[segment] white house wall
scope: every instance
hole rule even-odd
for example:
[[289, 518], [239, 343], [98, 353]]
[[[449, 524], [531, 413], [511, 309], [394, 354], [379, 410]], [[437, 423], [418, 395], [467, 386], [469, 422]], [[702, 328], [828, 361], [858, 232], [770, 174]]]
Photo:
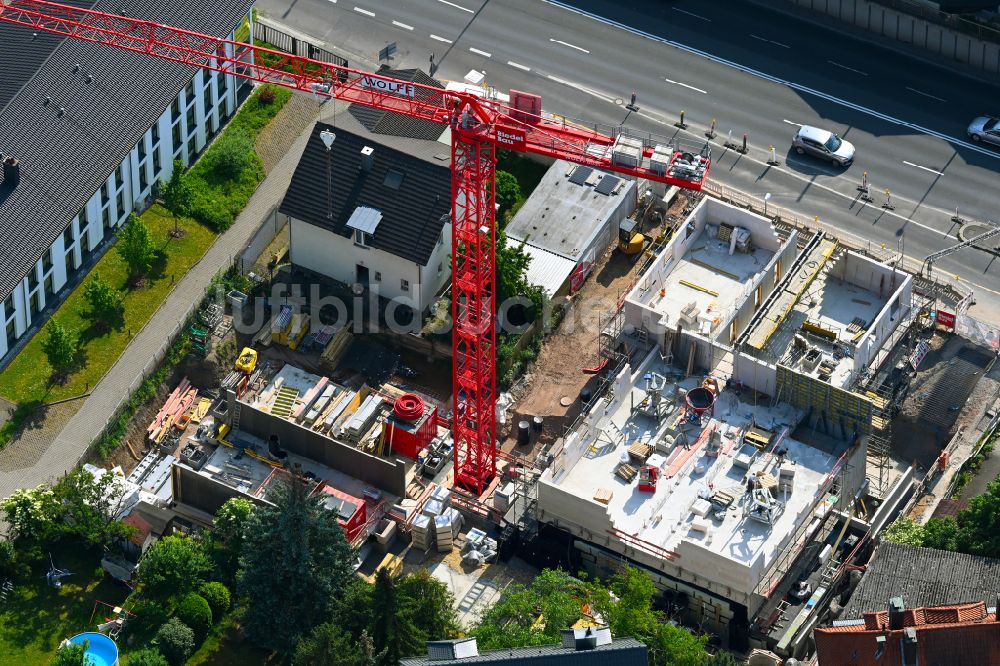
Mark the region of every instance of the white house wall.
[[[107, 197], [103, 197], [101, 189], [95, 192], [79, 214], [68, 221], [67, 231], [53, 241], [31, 271], [32, 281], [26, 275], [15, 289], [0, 301], [0, 320], [4, 325], [5, 335], [0, 335], [0, 359], [6, 356], [9, 350], [30, 328], [47, 306], [62, 299], [66, 294], [59, 294], [73, 272], [83, 264], [84, 258], [112, 236], [132, 212], [145, 210], [155, 181], [169, 179], [175, 155], [187, 164], [191, 156], [200, 153], [220, 126], [222, 119], [236, 111], [238, 79], [234, 76], [199, 70], [192, 79], [190, 93], [187, 85], [176, 97], [177, 118], [169, 106], [124, 158], [119, 168], [106, 177]], [[173, 126], [178, 125], [179, 141], [174, 141]], [[193, 109], [193, 118], [188, 122], [188, 109]], [[154, 127], [159, 135], [154, 149]]]
[[[290, 218], [290, 258], [292, 263], [346, 284], [356, 283], [356, 265], [362, 265], [369, 269], [370, 288], [377, 291], [379, 296], [389, 299], [400, 299], [401, 303], [420, 311], [429, 306], [438, 287], [448, 279], [450, 268], [446, 266], [448, 243], [442, 243], [436, 247], [428, 266], [423, 267], [377, 248], [357, 246], [352, 240], [298, 219]], [[409, 288], [406, 292], [400, 287], [403, 279], [409, 281]], [[442, 276], [437, 275], [437, 263], [442, 263]], [[446, 226], [444, 232], [446, 238], [450, 240], [450, 227]], [[422, 276], [426, 281], [421, 284]]]

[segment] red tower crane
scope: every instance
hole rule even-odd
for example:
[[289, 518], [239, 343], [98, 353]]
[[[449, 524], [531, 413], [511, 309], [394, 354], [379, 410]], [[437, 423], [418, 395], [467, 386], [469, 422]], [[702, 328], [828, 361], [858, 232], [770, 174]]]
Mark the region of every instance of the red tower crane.
[[[708, 144], [686, 151], [674, 140], [630, 133], [620, 126], [603, 130], [542, 113], [540, 96], [512, 92], [509, 104], [471, 92], [446, 90], [146, 21], [40, 0], [0, 0], [0, 21], [148, 55], [261, 82], [269, 83], [446, 125], [452, 129], [452, 210], [453, 428], [456, 484], [480, 494], [496, 470], [496, 386], [495, 177], [497, 147], [546, 156], [692, 190], [700, 190], [711, 165]], [[266, 64], [258, 63], [259, 54], [266, 54]]]

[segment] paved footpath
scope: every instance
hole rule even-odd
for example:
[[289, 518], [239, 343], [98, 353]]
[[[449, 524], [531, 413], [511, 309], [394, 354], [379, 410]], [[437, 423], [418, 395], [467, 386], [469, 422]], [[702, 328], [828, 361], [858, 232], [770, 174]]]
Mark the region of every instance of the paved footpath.
[[195, 304], [200, 302], [213, 277], [223, 268], [231, 265], [231, 258], [242, 250], [267, 216], [283, 197], [311, 130], [311, 122], [262, 183], [229, 230], [219, 237], [203, 257], [182, 279], [149, 321], [135, 337], [115, 364], [97, 385], [81, 407], [33, 465], [18, 469], [0, 469], [0, 498], [6, 497], [19, 488], [28, 488], [53, 479], [69, 471], [80, 462], [90, 445], [102, 432], [108, 415], [114, 411], [132, 386], [136, 383], [152, 357], [160, 353], [166, 339]]

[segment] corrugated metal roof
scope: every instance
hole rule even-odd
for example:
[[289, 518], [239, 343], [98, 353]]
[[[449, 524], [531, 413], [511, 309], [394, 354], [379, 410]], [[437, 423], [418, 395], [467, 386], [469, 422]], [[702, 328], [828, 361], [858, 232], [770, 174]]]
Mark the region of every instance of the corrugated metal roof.
[[527, 280], [529, 284], [539, 286], [550, 296], [556, 293], [569, 278], [576, 266], [576, 262], [525, 242], [523, 249], [531, 258], [527, 273]]
[[374, 234], [382, 218], [381, 212], [376, 209], [365, 206], [359, 206], [354, 211], [346, 223], [347, 227], [361, 231], [368, 234]]

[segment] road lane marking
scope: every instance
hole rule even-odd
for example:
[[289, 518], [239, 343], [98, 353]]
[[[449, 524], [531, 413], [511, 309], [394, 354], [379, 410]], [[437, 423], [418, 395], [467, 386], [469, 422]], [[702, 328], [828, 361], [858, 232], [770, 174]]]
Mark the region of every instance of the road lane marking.
[[475, 13], [475, 11], [458, 4], [451, 2], [448, 0], [437, 0], [441, 3], [452, 7], [468, 13]]
[[906, 165], [918, 168], [935, 174], [939, 176], [944, 176], [943, 172], [938, 171], [934, 169], [904, 160], [901, 162]]
[[946, 102], [947, 100], [913, 88], [911, 87], [906, 87], [906, 89], [917, 94], [942, 102]]
[[783, 122], [787, 124], [793, 125], [799, 127], [803, 127], [803, 124], [798, 123], [791, 121], [787, 119], [783, 119]]
[[491, 53], [472, 47], [471, 48], [470, 46], [469, 51], [483, 56], [488, 58], [491, 57]]
[[392, 24], [398, 27], [402, 28], [406, 30], [412, 31], [414, 30], [413, 26], [394, 20], [393, 19]]
[[750, 34], [749, 36], [760, 41], [766, 42], [785, 48], [791, 48], [789, 45], [773, 40], [762, 37], [755, 34]]
[[375, 17], [375, 12], [370, 11], [366, 9], [361, 8], [355, 5], [353, 8], [354, 11], [371, 17]]
[[580, 84], [551, 75], [547, 75], [548, 79], [575, 89], [602, 100], [614, 104], [615, 102], [615, 97], [595, 91]]
[[550, 42], [560, 44], [570, 48], [578, 50], [583, 52], [590, 55], [590, 51], [586, 49], [572, 44], [561, 40], [553, 39], [555, 38], [550, 38]]
[[453, 41], [444, 37], [439, 36], [435, 34], [430, 34], [430, 38], [434, 40], [450, 44], [454, 43], [453, 42]]
[[531, 71], [531, 68], [527, 66], [511, 61], [507, 61], [507, 65], [526, 71]]
[[700, 89], [685, 83], [676, 81], [666, 78], [664, 80], [669, 83], [673, 84], [693, 90], [703, 94], [708, 94], [706, 90]]
[[673, 10], [693, 17], [707, 22], [711, 22], [712, 20], [708, 18], [698, 14], [689, 11], [674, 7]]
[[868, 73], [836, 62], [828, 59], [828, 63], [838, 67], [864, 76], [868, 76]]
[[330, 0], [328, 1], [334, 4], [336, 4], [338, 0]]
[[577, 8], [558, 0], [541, 0], [545, 3], [588, 18], [605, 25], [611, 26], [655, 42], [661, 43], [764, 80], [788, 87], [799, 92], [805, 93], [882, 120], [888, 123], [908, 128], [926, 135], [938, 138], [994, 159], [1000, 159], [1000, 153], [977, 145], [968, 141], [894, 117], [806, 86], [757, 70], [678, 42], [658, 36]]

